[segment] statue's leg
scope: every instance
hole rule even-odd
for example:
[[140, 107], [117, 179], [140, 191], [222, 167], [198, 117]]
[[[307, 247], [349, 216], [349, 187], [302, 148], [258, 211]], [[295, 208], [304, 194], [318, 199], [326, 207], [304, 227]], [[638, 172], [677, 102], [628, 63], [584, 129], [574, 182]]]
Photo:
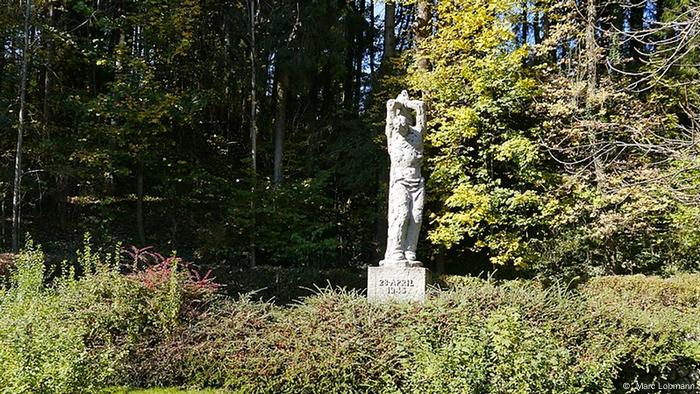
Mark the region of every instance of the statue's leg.
[[406, 187], [399, 181], [392, 181], [389, 192], [388, 227], [387, 249], [385, 255], [385, 260], [395, 261], [400, 260], [405, 260], [404, 245], [409, 217], [410, 196]]
[[424, 182], [422, 178], [420, 182], [416, 188], [412, 190], [411, 196], [411, 206], [405, 244], [405, 255], [408, 260], [413, 261], [417, 260], [416, 252], [417, 244], [421, 227], [424, 202]]

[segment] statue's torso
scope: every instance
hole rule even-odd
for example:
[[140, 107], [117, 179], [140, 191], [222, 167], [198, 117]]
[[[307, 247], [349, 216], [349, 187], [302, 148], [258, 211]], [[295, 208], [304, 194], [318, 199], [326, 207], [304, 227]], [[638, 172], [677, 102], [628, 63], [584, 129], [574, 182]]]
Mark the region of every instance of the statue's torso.
[[[407, 133], [404, 135], [395, 130], [391, 135], [388, 145], [392, 169], [415, 169], [414, 176], [420, 177], [420, 168], [422, 163], [423, 153], [423, 148], [422, 133], [414, 127], [409, 127]], [[403, 171], [408, 175], [410, 171]]]

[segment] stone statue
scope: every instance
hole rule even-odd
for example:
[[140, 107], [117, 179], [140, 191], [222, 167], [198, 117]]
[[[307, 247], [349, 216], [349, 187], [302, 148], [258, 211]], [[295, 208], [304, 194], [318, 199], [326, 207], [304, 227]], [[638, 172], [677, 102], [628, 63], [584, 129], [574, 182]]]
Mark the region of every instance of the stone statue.
[[[387, 101], [386, 133], [389, 153], [391, 162], [389, 192], [388, 225], [388, 237], [385, 258], [380, 262], [380, 266], [413, 267], [423, 266], [416, 258], [416, 248], [421, 225], [424, 200], [424, 180], [421, 173], [423, 154], [423, 134], [426, 129], [426, 111], [424, 102], [410, 99], [408, 93], [404, 89], [398, 97]], [[415, 112], [415, 119], [412, 113]]]

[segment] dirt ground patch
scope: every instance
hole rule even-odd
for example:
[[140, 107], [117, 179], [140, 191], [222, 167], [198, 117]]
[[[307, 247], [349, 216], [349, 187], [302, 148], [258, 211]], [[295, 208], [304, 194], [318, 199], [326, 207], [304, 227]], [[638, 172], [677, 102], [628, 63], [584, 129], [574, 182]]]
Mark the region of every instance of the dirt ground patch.
[[10, 268], [14, 265], [14, 260], [16, 255], [11, 253], [0, 253], [0, 278], [6, 276], [9, 272]]

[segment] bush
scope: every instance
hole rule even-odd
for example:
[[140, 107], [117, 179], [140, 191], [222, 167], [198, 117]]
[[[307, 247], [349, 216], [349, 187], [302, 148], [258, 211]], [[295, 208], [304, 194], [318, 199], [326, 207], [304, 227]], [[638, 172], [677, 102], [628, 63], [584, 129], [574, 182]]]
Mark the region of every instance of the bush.
[[267, 266], [259, 266], [254, 268], [236, 269], [229, 273], [230, 277], [226, 287], [228, 294], [235, 296], [242, 294], [248, 294], [252, 298], [266, 301], [270, 300], [277, 304], [288, 304], [297, 300], [302, 297], [310, 296], [320, 287], [341, 287], [360, 290], [366, 288], [367, 280], [365, 269], [326, 269], [322, 270], [306, 267], [290, 268]]
[[443, 277], [424, 304], [369, 304], [360, 292], [326, 289], [287, 307], [240, 297], [236, 299], [217, 295], [217, 287], [207, 275], [197, 275], [189, 265], [176, 258], [165, 258], [150, 251], [131, 252], [132, 262], [120, 268], [114, 259], [85, 247], [79, 254], [78, 265], [84, 276], [78, 279], [69, 268], [45, 287], [41, 250], [30, 245], [18, 256], [11, 287], [3, 291], [0, 301], [0, 387], [3, 392], [61, 393], [92, 392], [103, 386], [169, 386], [221, 387], [247, 393], [396, 393], [554, 393], [625, 392], [624, 383], [697, 383], [700, 370], [700, 275], [683, 274], [666, 279], [640, 276], [595, 278], [573, 290], [557, 284], [547, 287], [531, 280], [496, 282], [473, 278]]
[[[45, 287], [44, 256], [41, 250], [30, 242], [15, 260], [16, 269], [11, 274], [10, 287], [0, 292], [0, 392], [13, 393], [55, 393], [94, 392], [98, 388], [117, 383], [130, 382], [143, 373], [137, 369], [149, 349], [168, 339], [173, 331], [195, 317], [208, 301], [212, 299], [217, 287], [207, 275], [203, 277], [179, 259], [150, 254], [155, 260], [145, 267], [132, 272], [119, 265], [118, 252], [111, 254], [93, 252], [88, 236], [83, 250], [79, 251], [76, 266], [62, 265], [62, 272]], [[84, 276], [78, 277], [75, 272], [82, 272]]]
[[99, 355], [89, 352], [84, 339], [90, 328], [66, 307], [62, 291], [69, 281], [66, 277], [52, 289], [44, 289], [44, 256], [40, 248], [36, 247], [29, 241], [27, 247], [16, 259], [16, 269], [11, 276], [12, 287], [0, 293], [0, 370], [0, 389], [5, 393], [61, 393], [81, 391], [88, 392], [104, 384], [111, 367], [112, 354], [106, 352]]
[[[296, 305], [284, 308], [243, 298], [237, 301], [223, 298], [192, 326], [180, 331], [172, 341], [154, 353], [153, 360], [169, 360], [170, 367], [163, 375], [153, 374], [142, 382], [225, 387], [243, 392], [275, 393], [294, 392], [331, 393], [362, 392], [473, 393], [561, 393], [624, 392], [622, 384], [636, 382], [690, 382], [698, 371], [700, 315], [695, 301], [698, 277], [689, 275], [668, 279], [637, 277], [606, 277], [586, 284], [579, 290], [569, 291], [560, 286], [546, 288], [531, 281], [511, 281], [498, 284], [476, 279], [443, 278], [442, 283], [451, 283], [452, 287], [444, 291], [434, 290], [426, 304], [368, 304], [363, 296], [357, 293], [326, 289]], [[687, 371], [683, 375], [669, 373], [670, 369]], [[649, 283], [650, 293], [644, 293], [644, 281]]]

